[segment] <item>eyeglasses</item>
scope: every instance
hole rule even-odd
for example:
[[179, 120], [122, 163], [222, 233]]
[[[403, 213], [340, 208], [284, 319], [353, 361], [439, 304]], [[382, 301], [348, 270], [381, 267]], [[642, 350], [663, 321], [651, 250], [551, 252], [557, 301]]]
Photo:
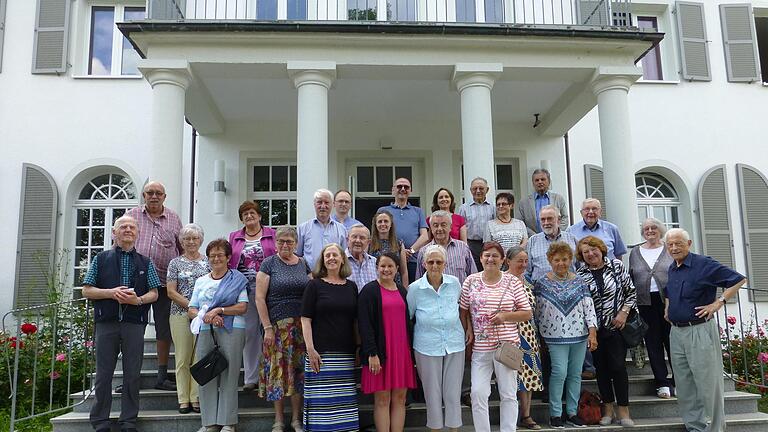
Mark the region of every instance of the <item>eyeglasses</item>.
[[399, 190], [410, 190], [411, 186], [407, 185], [406, 185], [400, 184], [402, 185], [396, 185], [395, 187]]
[[209, 260], [220, 259], [226, 259], [226, 255], [224, 254], [211, 254], [209, 255], [208, 256]]
[[599, 211], [601, 209], [597, 207], [590, 207], [588, 208], [583, 208], [582, 211], [586, 213], [594, 212], [595, 213]]
[[510, 203], [506, 202], [497, 202], [496, 205], [497, 207], [501, 207], [510, 206]]
[[143, 193], [149, 196], [161, 196], [165, 195], [165, 193], [160, 191], [146, 191]]
[[440, 260], [429, 260], [425, 263], [428, 265], [440, 265], [444, 264], [444, 261]]
[[279, 245], [292, 245], [296, 242], [293, 240], [287, 240], [279, 239], [275, 242]]

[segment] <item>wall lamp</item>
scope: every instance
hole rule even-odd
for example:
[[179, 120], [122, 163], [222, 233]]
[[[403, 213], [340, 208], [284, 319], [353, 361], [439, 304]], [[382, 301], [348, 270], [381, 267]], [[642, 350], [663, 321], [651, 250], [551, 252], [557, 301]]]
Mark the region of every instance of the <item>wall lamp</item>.
[[226, 192], [225, 181], [225, 160], [214, 160], [213, 178], [214, 180], [213, 185], [214, 189], [213, 198], [213, 208], [215, 214], [224, 214], [225, 192]]

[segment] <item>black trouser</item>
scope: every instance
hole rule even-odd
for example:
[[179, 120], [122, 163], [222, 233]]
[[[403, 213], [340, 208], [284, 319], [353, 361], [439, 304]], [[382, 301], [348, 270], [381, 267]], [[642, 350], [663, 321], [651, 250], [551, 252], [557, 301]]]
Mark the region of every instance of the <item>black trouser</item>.
[[112, 380], [119, 352], [122, 352], [123, 380], [123, 389], [121, 397], [121, 410], [119, 421], [120, 429], [135, 428], [139, 409], [139, 399], [140, 373], [143, 361], [145, 324], [136, 324], [112, 321], [113, 322], [96, 322], [95, 329], [96, 372], [94, 385], [95, 389], [95, 398], [90, 413], [90, 421], [95, 430], [110, 428], [110, 414], [112, 399]]
[[629, 406], [628, 387], [628, 376], [626, 368], [626, 353], [627, 349], [621, 334], [617, 331], [610, 331], [606, 329], [601, 329], [598, 334], [598, 349], [592, 353], [596, 371], [598, 387], [603, 403], [611, 403], [615, 401], [620, 406]]
[[[671, 325], [664, 318], [664, 302], [659, 292], [651, 292], [651, 305], [640, 305], [639, 310], [640, 314], [644, 321], [648, 324], [649, 328], [644, 338], [651, 366], [657, 387], [670, 387], [674, 386], [674, 377], [668, 378], [667, 362], [665, 359], [665, 350], [668, 358], [671, 358], [670, 351], [670, 333]], [[670, 370], [672, 369], [670, 362]]]
[[483, 269], [482, 265], [480, 261], [480, 257], [482, 252], [483, 242], [482, 240], [473, 240], [469, 239], [467, 242], [475, 262], [478, 271], [482, 271]]

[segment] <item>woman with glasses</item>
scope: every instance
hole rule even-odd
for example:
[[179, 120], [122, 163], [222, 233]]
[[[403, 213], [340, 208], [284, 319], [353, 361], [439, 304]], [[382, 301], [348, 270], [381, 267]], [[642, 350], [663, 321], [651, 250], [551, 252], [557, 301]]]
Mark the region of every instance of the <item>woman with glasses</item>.
[[494, 241], [501, 245], [505, 254], [512, 246], [521, 246], [525, 247], [528, 239], [527, 229], [523, 221], [514, 218], [512, 214], [514, 206], [514, 196], [510, 193], [502, 192], [496, 195], [496, 217], [487, 223], [483, 237], [484, 242]]
[[238, 210], [240, 220], [244, 223], [244, 228], [229, 233], [229, 241], [232, 246], [232, 254], [229, 264], [229, 268], [239, 270], [249, 281], [249, 303], [245, 318], [247, 327], [245, 345], [243, 354], [245, 391], [252, 391], [257, 388], [259, 380], [259, 364], [262, 354], [262, 333], [260, 327], [260, 321], [255, 300], [256, 278], [262, 263], [267, 257], [274, 255], [276, 251], [274, 237], [275, 233], [274, 229], [261, 225], [262, 216], [260, 208], [255, 202], [249, 200], [242, 203]]
[[276, 233], [277, 254], [266, 258], [261, 265], [256, 281], [256, 303], [261, 323], [264, 329], [263, 344], [263, 361], [259, 377], [259, 395], [274, 403], [275, 417], [272, 432], [283, 432], [285, 425], [283, 417], [284, 413], [284, 398], [290, 398], [292, 411], [291, 427], [297, 432], [303, 431], [300, 415], [302, 401], [303, 375], [303, 360], [305, 349], [300, 320], [302, 298], [305, 287], [310, 278], [310, 270], [304, 259], [294, 254], [298, 240], [296, 229], [289, 227], [280, 227]]

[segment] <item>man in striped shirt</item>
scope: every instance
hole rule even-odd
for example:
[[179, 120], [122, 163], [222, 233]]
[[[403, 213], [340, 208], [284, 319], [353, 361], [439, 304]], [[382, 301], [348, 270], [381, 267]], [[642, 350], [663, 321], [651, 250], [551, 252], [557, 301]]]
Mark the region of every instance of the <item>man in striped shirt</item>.
[[489, 221], [495, 219], [495, 206], [487, 200], [487, 194], [489, 190], [487, 180], [481, 177], [475, 177], [470, 184], [470, 189], [473, 197], [473, 201], [469, 203], [462, 203], [458, 210], [458, 214], [465, 218], [467, 227], [467, 242], [472, 252], [475, 262], [476, 268], [481, 269], [480, 258], [482, 250], [484, 232]]
[[[430, 217], [430, 230], [433, 236], [433, 240], [429, 244], [436, 244], [444, 247], [447, 254], [445, 273], [457, 277], [461, 285], [469, 275], [478, 271], [469, 248], [464, 242], [454, 239], [450, 237], [451, 224], [452, 220], [450, 213], [442, 210], [439, 210], [432, 213]], [[419, 252], [418, 257], [418, 264], [416, 278], [421, 278], [426, 271], [424, 267], [422, 248]]]
[[533, 282], [542, 277], [551, 270], [551, 266], [547, 258], [547, 252], [552, 242], [559, 241], [568, 243], [575, 252], [577, 242], [574, 235], [561, 229], [559, 224], [560, 220], [560, 213], [558, 208], [552, 205], [547, 205], [542, 208], [540, 212], [540, 221], [542, 228], [542, 232], [536, 234], [529, 238], [527, 246], [527, 250], [529, 257], [529, 264], [526, 273], [526, 277]]

